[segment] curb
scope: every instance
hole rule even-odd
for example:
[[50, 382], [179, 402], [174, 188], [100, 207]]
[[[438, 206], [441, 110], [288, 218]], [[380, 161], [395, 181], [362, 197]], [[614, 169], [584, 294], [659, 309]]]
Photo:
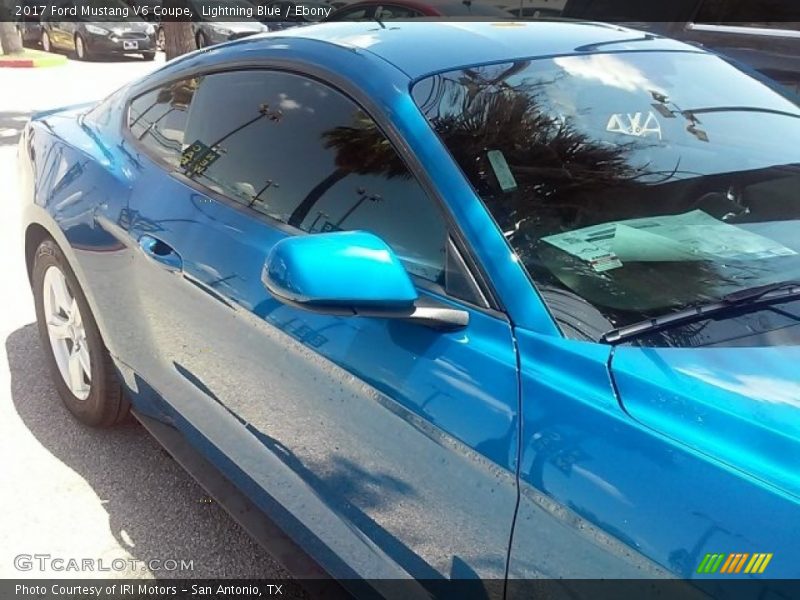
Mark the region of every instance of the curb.
[[60, 66], [67, 63], [67, 56], [55, 54], [39, 52], [33, 55], [29, 53], [18, 57], [10, 56], [0, 55], [0, 68], [4, 67], [9, 68], [34, 68]]

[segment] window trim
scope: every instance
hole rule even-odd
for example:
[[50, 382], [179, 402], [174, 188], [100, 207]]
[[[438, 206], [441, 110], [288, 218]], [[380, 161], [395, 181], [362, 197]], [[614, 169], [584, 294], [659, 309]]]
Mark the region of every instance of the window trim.
[[289, 235], [308, 235], [305, 231], [283, 222], [212, 189], [178, 171], [172, 164], [148, 151], [143, 143], [134, 136], [129, 126], [131, 103], [146, 94], [171, 83], [187, 79], [231, 72], [248, 71], [263, 71], [290, 74], [312, 80], [335, 91], [346, 98], [373, 120], [397, 153], [427, 197], [433, 202], [442, 216], [445, 226], [445, 268], [451, 244], [457, 252], [457, 262], [465, 268], [464, 274], [470, 282], [474, 282], [482, 304], [475, 304], [469, 300], [450, 295], [445, 289], [434, 282], [409, 274], [416, 286], [496, 317], [508, 320], [508, 316], [499, 301], [497, 293], [470, 248], [460, 228], [450, 212], [446, 203], [430, 180], [424, 167], [403, 142], [402, 137], [369, 97], [357, 92], [351, 93], [346, 81], [336, 82], [327, 77], [331, 73], [317, 69], [307, 69], [308, 65], [297, 65], [296, 61], [285, 60], [286, 64], [261, 58], [255, 61], [237, 60], [221, 63], [212, 67], [201, 65], [184, 69], [166, 76], [145, 80], [128, 88], [121, 112], [122, 117], [120, 124], [123, 140], [165, 171], [170, 176], [191, 188], [250, 217], [254, 217]]

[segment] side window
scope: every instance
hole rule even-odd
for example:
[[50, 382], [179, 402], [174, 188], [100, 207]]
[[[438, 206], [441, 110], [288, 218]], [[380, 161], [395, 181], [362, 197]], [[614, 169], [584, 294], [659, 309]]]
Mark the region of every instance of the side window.
[[128, 127], [133, 137], [137, 139], [151, 155], [164, 161], [174, 167], [179, 167], [185, 149], [184, 136], [188, 110], [200, 81], [200, 77], [172, 83], [139, 96], [130, 103], [128, 114]]
[[[213, 74], [171, 87], [169, 93], [162, 89], [138, 98], [130, 114], [132, 133], [194, 181], [272, 218], [310, 233], [344, 230], [366, 230], [377, 234], [392, 247], [412, 274], [443, 286], [447, 227], [436, 203], [428, 197], [376, 123], [348, 98], [329, 87], [306, 77], [282, 72], [242, 71]], [[173, 89], [179, 89], [181, 100], [177, 103]]]
[[[99, 127], [108, 127], [111, 123], [111, 117], [124, 101], [127, 93], [127, 86], [117, 90], [105, 98], [84, 114], [83, 121]], [[118, 124], [117, 120], [114, 124]]]

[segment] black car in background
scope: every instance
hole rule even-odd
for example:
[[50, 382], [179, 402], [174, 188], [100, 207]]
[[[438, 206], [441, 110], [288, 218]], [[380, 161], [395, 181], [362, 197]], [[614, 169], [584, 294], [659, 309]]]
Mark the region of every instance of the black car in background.
[[42, 30], [38, 7], [40, 0], [19, 0], [19, 5], [22, 9], [16, 23], [17, 30], [19, 31], [23, 44], [27, 46], [31, 46], [39, 44]]
[[[246, 37], [260, 33], [283, 29], [283, 24], [269, 22], [268, 18], [262, 21], [257, 18], [255, 12], [252, 18], [244, 17], [232, 17], [228, 18], [211, 16], [212, 12], [224, 5], [230, 10], [248, 11], [256, 11], [256, 5], [248, 0], [187, 0], [193, 14], [192, 27], [192, 35], [198, 49], [213, 45]], [[156, 35], [159, 49], [163, 49], [165, 44], [165, 37], [163, 25], [158, 24]]]
[[[141, 54], [145, 60], [153, 60], [156, 52], [156, 29], [154, 25], [132, 16], [126, 19], [119, 17], [109, 17], [105, 21], [93, 16], [91, 21], [78, 19], [71, 21], [59, 21], [42, 18], [40, 25], [40, 42], [43, 50], [50, 52], [59, 50], [73, 52], [79, 60], [89, 60], [93, 57], [129, 54]], [[125, 8], [126, 5], [116, 0], [92, 0], [93, 5], [111, 8]], [[58, 7], [65, 9], [78, 5], [78, 0], [65, 0], [58, 3]]]
[[750, 67], [795, 90], [800, 92], [800, 0], [672, 0], [665, 2], [634, 0], [566, 0], [560, 17], [609, 22], [623, 22], [628, 26], [664, 35], [701, 46], [725, 56], [742, 65]]

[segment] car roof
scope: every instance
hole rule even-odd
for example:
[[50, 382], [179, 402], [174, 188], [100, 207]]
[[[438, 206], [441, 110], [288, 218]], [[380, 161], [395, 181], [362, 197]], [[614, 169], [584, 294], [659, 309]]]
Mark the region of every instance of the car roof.
[[279, 33], [264, 35], [261, 40], [272, 42], [275, 36], [311, 39], [328, 43], [351, 50], [369, 51], [404, 72], [413, 80], [426, 75], [478, 64], [497, 63], [520, 59], [564, 55], [619, 51], [701, 51], [694, 47], [671, 39], [610, 24], [574, 21], [541, 21], [521, 22], [511, 21], [489, 22], [415, 19], [407, 21], [365, 22], [332, 22], [285, 30]]

